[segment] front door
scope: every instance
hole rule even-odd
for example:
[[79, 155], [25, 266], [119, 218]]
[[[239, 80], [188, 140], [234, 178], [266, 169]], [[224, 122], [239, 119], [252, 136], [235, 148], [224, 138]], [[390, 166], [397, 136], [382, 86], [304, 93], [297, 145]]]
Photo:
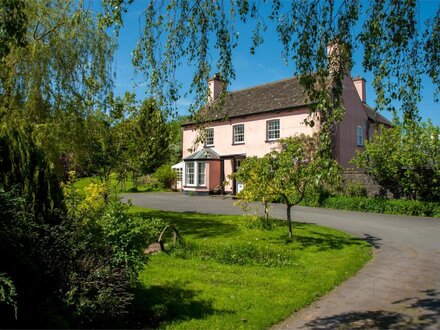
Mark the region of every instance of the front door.
[[[235, 182], [235, 190], [236, 194], [242, 191], [244, 187], [244, 184], [240, 182], [236, 181]], [[235, 162], [236, 166], [235, 167], [235, 171], [238, 171], [240, 167], [242, 159], [236, 159]]]

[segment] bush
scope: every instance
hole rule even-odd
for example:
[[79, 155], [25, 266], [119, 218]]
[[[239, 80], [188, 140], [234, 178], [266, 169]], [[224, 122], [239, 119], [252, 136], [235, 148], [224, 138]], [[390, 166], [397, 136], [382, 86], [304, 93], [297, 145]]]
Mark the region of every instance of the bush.
[[359, 182], [349, 182], [345, 187], [345, 194], [351, 197], [367, 197], [367, 190], [364, 184], [363, 184]]
[[325, 200], [322, 206], [328, 208], [377, 213], [394, 214], [399, 214], [403, 215], [436, 217], [440, 216], [440, 204], [438, 203], [427, 202], [408, 200], [391, 200], [380, 198], [354, 197], [340, 196], [335, 197], [330, 197]]
[[157, 180], [162, 186], [164, 188], [171, 188], [172, 185], [176, 179], [176, 175], [169, 165], [164, 165], [160, 167], [159, 167], [153, 175], [153, 178]]

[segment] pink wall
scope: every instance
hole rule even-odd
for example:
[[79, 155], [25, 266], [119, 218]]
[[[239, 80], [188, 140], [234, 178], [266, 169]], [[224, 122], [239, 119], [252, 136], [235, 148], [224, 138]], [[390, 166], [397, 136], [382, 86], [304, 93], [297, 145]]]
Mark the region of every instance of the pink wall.
[[355, 155], [356, 149], [362, 150], [363, 148], [357, 146], [357, 134], [356, 130], [358, 125], [363, 126], [364, 142], [366, 138], [366, 126], [368, 117], [363, 109], [360, 97], [354, 84], [351, 78], [347, 76], [343, 82], [344, 88], [343, 93], [343, 97], [346, 110], [343, 119], [339, 125], [337, 132], [337, 139], [336, 143], [337, 159], [342, 167], [354, 167], [354, 165], [348, 163]]
[[[271, 151], [277, 145], [276, 141], [266, 142], [266, 124], [267, 120], [280, 119], [280, 137], [282, 138], [302, 133], [310, 135], [317, 130], [318, 125], [313, 128], [305, 125], [304, 121], [308, 116], [308, 112], [307, 108], [303, 108], [290, 111], [274, 112], [230, 119], [226, 121], [218, 123], [214, 123], [207, 127], [214, 128], [214, 146], [212, 147], [219, 155], [242, 154], [246, 154], [246, 156], [257, 156], [261, 157]], [[183, 159], [192, 153], [187, 150], [192, 147], [198, 133], [189, 126], [185, 126], [183, 133]], [[237, 124], [244, 124], [245, 130], [245, 144], [232, 144], [233, 130], [232, 126]], [[193, 150], [199, 150], [203, 146], [200, 144]]]
[[[253, 156], [261, 157], [268, 153], [277, 146], [277, 141], [266, 142], [266, 121], [276, 119], [280, 119], [280, 138], [286, 137], [301, 133], [310, 135], [319, 130], [319, 123], [312, 128], [303, 122], [309, 115], [308, 109], [304, 108], [280, 111], [234, 118], [220, 122], [210, 124], [205, 128], [214, 128], [214, 144], [211, 148], [221, 156], [239, 154], [243, 154], [248, 157]], [[349, 162], [355, 155], [356, 149], [364, 149], [357, 146], [357, 126], [359, 125], [363, 128], [364, 140], [366, 139], [367, 119], [360, 97], [364, 97], [365, 90], [356, 87], [351, 78], [347, 76], [343, 82], [344, 87], [343, 96], [346, 111], [336, 133], [336, 158], [342, 167], [353, 167]], [[206, 163], [206, 188], [198, 187], [185, 187], [185, 190], [212, 191], [220, 182], [220, 161]], [[192, 153], [202, 148], [202, 144], [194, 145], [198, 132], [191, 126], [184, 126], [183, 131], [183, 158], [187, 157]], [[233, 145], [233, 125], [244, 124], [245, 132], [245, 143]], [[232, 181], [228, 177], [232, 172], [232, 160], [226, 159], [224, 163], [225, 180], [229, 183], [225, 186], [225, 191], [232, 191]]]

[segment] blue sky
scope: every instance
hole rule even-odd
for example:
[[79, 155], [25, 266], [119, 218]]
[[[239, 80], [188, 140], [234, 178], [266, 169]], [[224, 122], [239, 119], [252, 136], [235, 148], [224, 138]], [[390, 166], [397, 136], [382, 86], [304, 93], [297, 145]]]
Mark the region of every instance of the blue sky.
[[[293, 66], [285, 64], [281, 57], [281, 46], [275, 31], [269, 28], [264, 36], [265, 42], [256, 51], [255, 55], [250, 55], [249, 49], [250, 43], [251, 27], [239, 24], [239, 45], [233, 52], [233, 62], [236, 73], [236, 79], [229, 85], [228, 90], [236, 90], [293, 76]], [[136, 0], [129, 8], [128, 13], [124, 15], [124, 27], [120, 30], [119, 39], [119, 47], [115, 56], [114, 67], [116, 76], [115, 83], [115, 93], [121, 95], [127, 90], [136, 92], [138, 98], [142, 99], [148, 96], [141, 74], [135, 76], [131, 60], [131, 54], [141, 33], [141, 16], [147, 2]], [[433, 93], [435, 89], [429, 78], [423, 77], [422, 101], [419, 105], [420, 113], [424, 120], [431, 119], [435, 125], [440, 125], [440, 104], [435, 102]], [[355, 55], [355, 63], [351, 73], [352, 77], [358, 75], [365, 78], [367, 82], [367, 103], [374, 106], [374, 96], [371, 84], [373, 79], [372, 75], [363, 71], [360, 61], [356, 59], [361, 57]], [[421, 0], [419, 6], [419, 15], [421, 22], [432, 15], [440, 4], [440, 0]], [[185, 115], [191, 101], [190, 97], [182, 97], [176, 105], [180, 114]], [[177, 79], [185, 85], [185, 77], [189, 77], [192, 71], [190, 67], [180, 67], [177, 73]], [[391, 118], [391, 114], [383, 113], [386, 117]]]

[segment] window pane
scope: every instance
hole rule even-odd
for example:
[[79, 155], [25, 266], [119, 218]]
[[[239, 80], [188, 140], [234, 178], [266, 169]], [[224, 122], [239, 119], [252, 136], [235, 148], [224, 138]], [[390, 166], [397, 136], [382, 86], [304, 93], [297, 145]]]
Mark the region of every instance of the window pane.
[[200, 162], [199, 164], [198, 162], [198, 185], [200, 186], [204, 186], [205, 184], [205, 164], [204, 162]]
[[357, 126], [357, 145], [359, 146], [363, 146], [363, 128], [361, 126]]
[[280, 136], [280, 124], [279, 120], [272, 120], [267, 122], [267, 139], [270, 140], [274, 140], [279, 138]]
[[244, 141], [244, 125], [237, 125], [233, 126], [233, 143], [243, 143]]
[[214, 130], [213, 128], [209, 128], [205, 130], [206, 136], [205, 145], [208, 146], [213, 146], [214, 144]]
[[195, 184], [194, 181], [194, 164], [193, 162], [189, 162], [187, 163], [186, 164], [186, 184], [190, 185], [194, 185]]

